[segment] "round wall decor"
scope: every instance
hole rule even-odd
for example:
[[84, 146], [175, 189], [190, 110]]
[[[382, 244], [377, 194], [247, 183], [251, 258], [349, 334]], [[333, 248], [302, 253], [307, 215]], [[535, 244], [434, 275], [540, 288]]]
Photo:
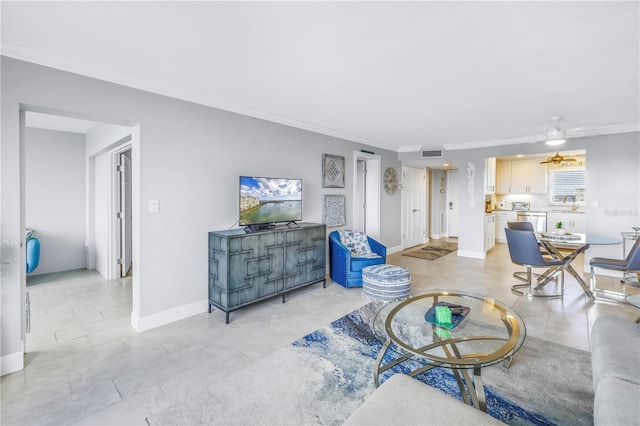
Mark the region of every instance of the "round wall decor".
[[384, 187], [387, 194], [392, 195], [397, 191], [398, 187], [398, 179], [396, 170], [392, 167], [388, 167], [385, 171], [384, 176]]

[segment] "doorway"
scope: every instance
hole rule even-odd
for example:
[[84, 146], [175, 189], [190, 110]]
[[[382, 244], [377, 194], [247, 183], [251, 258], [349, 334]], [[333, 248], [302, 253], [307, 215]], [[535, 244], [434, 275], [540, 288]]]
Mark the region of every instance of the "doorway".
[[365, 233], [375, 239], [380, 239], [380, 173], [381, 163], [380, 156], [356, 151], [354, 151], [353, 165], [354, 175], [353, 180], [354, 184], [353, 203], [354, 207], [353, 218], [353, 229]]
[[[29, 144], [45, 137], [51, 151], [38, 160], [41, 165], [29, 167], [25, 173], [20, 196], [26, 202], [21, 214], [33, 221], [31, 215], [27, 217], [27, 209], [31, 206], [26, 203], [28, 197], [36, 195], [43, 200], [62, 199], [66, 203], [63, 217], [51, 208], [40, 207], [40, 214], [58, 222], [52, 227], [41, 221], [36, 226], [41, 234], [48, 237], [49, 252], [43, 253], [49, 262], [56, 259], [59, 251], [66, 258], [80, 259], [73, 265], [64, 264], [56, 269], [40, 270], [27, 281], [23, 269], [24, 294], [22, 312], [27, 311], [27, 290], [31, 295], [48, 292], [42, 287], [54, 283], [57, 292], [62, 291], [66, 298], [53, 301], [40, 297], [31, 299], [30, 307], [36, 310], [41, 308], [35, 319], [28, 324], [32, 326], [28, 342], [24, 325], [23, 332], [26, 352], [41, 343], [43, 330], [55, 329], [59, 322], [67, 329], [74, 327], [83, 328], [83, 321], [103, 318], [99, 302], [91, 304], [91, 309], [87, 309], [86, 300], [73, 300], [78, 288], [91, 288], [96, 294], [96, 299], [100, 299], [99, 293], [113, 288], [103, 285], [108, 279], [120, 277], [110, 277], [95, 270], [96, 232], [106, 233], [107, 221], [97, 221], [96, 210], [104, 203], [104, 218], [109, 214], [105, 204], [112, 203], [113, 192], [106, 190], [107, 178], [103, 188], [96, 183], [96, 158], [103, 152], [106, 159], [115, 147], [120, 147], [125, 174], [118, 182], [118, 206], [124, 205], [124, 228], [118, 231], [126, 244], [120, 244], [120, 239], [110, 245], [117, 245], [128, 265], [132, 265], [133, 253], [132, 203], [133, 195], [131, 156], [133, 142], [132, 133], [139, 139], [139, 132], [132, 132], [136, 128], [78, 119], [71, 116], [62, 116], [48, 113], [39, 107], [37, 112], [23, 110], [20, 128], [22, 149], [26, 151]], [[133, 290], [135, 284], [132, 279], [120, 281], [123, 294], [129, 293], [133, 296], [122, 298], [130, 301], [126, 307], [133, 311], [132, 303], [139, 303]], [[71, 307], [67, 311], [75, 309], [72, 322], [66, 317], [55, 316], [60, 313], [59, 302]], [[80, 230], [74, 233], [60, 225], [61, 221], [70, 218]], [[33, 193], [34, 179], [41, 186], [47, 187], [48, 193]], [[52, 239], [53, 231], [65, 231], [64, 238]], [[32, 159], [22, 157], [21, 167], [26, 170], [26, 161], [32, 166]], [[73, 183], [73, 192], [80, 201], [69, 203]], [[31, 181], [31, 195], [25, 192], [26, 181]], [[107, 247], [106, 241], [99, 254], [106, 257]], [[66, 160], [66, 165], [62, 174], [59, 169], [60, 162]], [[79, 145], [71, 150], [69, 142], [77, 140]], [[62, 248], [51, 251], [55, 244], [67, 244]], [[67, 176], [68, 170], [79, 171], [72, 176]], [[63, 177], [67, 183], [53, 185]], [[131, 313], [126, 313], [123, 317], [131, 322]], [[79, 253], [72, 252], [73, 247], [80, 245]], [[45, 154], [40, 145], [33, 145], [39, 147], [37, 154]], [[94, 153], [87, 153], [88, 145], [94, 149]], [[106, 160], [103, 175], [108, 176]], [[58, 168], [57, 176], [55, 171], [49, 171], [51, 167]], [[69, 290], [63, 287], [68, 284]]]

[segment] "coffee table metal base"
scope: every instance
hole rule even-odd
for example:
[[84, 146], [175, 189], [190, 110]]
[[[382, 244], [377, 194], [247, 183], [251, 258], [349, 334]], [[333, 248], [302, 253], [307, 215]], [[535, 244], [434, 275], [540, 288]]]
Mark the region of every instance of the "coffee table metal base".
[[[437, 367], [451, 368], [458, 385], [463, 399], [466, 404], [473, 406], [482, 411], [486, 412], [486, 398], [481, 373], [481, 366], [477, 366], [473, 367], [473, 376], [469, 375], [469, 368], [455, 368], [448, 364], [440, 362], [432, 362], [427, 365], [412, 371], [407, 374], [413, 377]], [[375, 386], [379, 387], [379, 375], [385, 371], [415, 356], [409, 353], [401, 356], [384, 365], [382, 363], [384, 356], [388, 350], [391, 343], [389, 338], [381, 349], [377, 357], [374, 369], [374, 376]], [[458, 358], [463, 358], [454, 343], [449, 341], [447, 342], [440, 342], [442, 348], [448, 356], [454, 355]], [[512, 357], [508, 357], [504, 362], [504, 365], [507, 369], [511, 363]], [[427, 349], [434, 345], [430, 345], [420, 349]]]

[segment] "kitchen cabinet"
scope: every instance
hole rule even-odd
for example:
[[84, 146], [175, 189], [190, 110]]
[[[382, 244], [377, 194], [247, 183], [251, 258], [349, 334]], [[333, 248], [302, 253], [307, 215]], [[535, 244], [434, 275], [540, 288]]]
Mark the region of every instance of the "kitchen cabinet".
[[506, 236], [504, 229], [508, 226], [508, 222], [513, 222], [517, 221], [517, 215], [516, 211], [494, 211], [495, 219], [495, 242], [507, 243]]
[[546, 164], [541, 164], [536, 160], [515, 160], [513, 161], [502, 161], [497, 163], [496, 168], [496, 192], [499, 194], [547, 194], [547, 169]]
[[485, 159], [485, 167], [484, 186], [484, 190], [485, 194], [494, 194], [496, 191], [496, 157], [490, 157]]
[[485, 229], [484, 238], [484, 252], [488, 251], [495, 246], [495, 215], [491, 214], [485, 215], [485, 222], [484, 231]]
[[510, 193], [511, 183], [511, 161], [501, 161], [496, 163], [496, 194], [506, 194]]
[[565, 230], [570, 233], [579, 233], [586, 234], [586, 218], [584, 213], [568, 212], [549, 212], [547, 215], [547, 232], [553, 232], [558, 222], [562, 222]]

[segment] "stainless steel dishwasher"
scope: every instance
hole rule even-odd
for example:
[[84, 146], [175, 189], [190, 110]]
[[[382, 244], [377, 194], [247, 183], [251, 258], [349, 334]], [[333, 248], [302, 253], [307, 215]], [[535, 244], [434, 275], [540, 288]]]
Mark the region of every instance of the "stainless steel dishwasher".
[[521, 211], [517, 211], [517, 222], [532, 222], [534, 229], [538, 232], [547, 232], [547, 216], [546, 212]]

